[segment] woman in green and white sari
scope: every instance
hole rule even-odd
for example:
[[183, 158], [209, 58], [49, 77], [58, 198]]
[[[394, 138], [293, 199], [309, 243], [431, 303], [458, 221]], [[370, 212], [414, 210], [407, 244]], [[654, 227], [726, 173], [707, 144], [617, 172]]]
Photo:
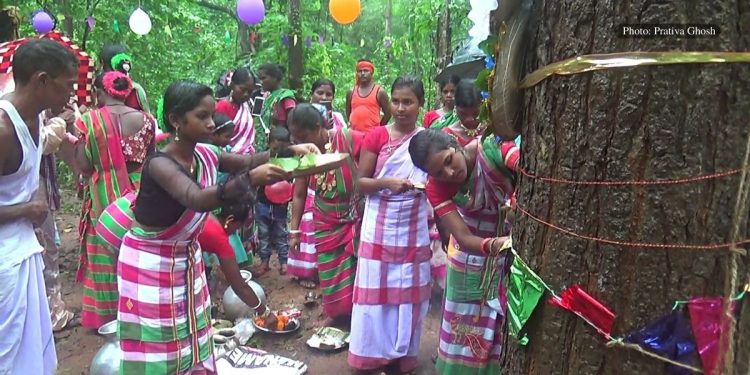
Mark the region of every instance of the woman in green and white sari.
[[290, 111], [296, 106], [296, 102], [293, 90], [281, 88], [281, 82], [283, 79], [283, 68], [277, 64], [268, 63], [260, 66], [258, 70], [260, 82], [263, 90], [266, 94], [265, 100], [261, 114], [261, 121], [256, 123], [256, 137], [255, 135], [256, 152], [266, 151], [268, 147], [268, 133], [272, 127], [279, 126], [287, 127], [287, 118]]

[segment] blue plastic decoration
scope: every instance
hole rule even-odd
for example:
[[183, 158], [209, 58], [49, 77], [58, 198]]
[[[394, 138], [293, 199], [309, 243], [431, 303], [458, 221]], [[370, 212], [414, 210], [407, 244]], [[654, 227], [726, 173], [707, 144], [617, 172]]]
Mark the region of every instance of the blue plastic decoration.
[[[698, 355], [694, 338], [692, 334], [690, 323], [684, 315], [683, 311], [677, 310], [640, 329], [629, 334], [624, 341], [631, 343], [638, 344], [646, 350], [687, 365], [695, 367], [699, 365]], [[667, 365], [666, 370], [673, 374], [684, 375], [693, 375], [692, 371], [673, 365]]]

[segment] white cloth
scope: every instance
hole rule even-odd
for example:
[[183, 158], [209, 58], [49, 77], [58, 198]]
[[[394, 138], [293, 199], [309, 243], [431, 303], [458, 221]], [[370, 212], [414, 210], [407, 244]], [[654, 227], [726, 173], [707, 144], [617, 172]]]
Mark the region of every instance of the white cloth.
[[[0, 206], [8, 206], [30, 202], [39, 185], [42, 152], [41, 141], [41, 131], [38, 140], [34, 142], [27, 126], [11, 103], [5, 100], [0, 100], [0, 109], [6, 112], [14, 126], [17, 138], [22, 147], [22, 159], [19, 169], [10, 175], [0, 176]], [[34, 254], [43, 252], [43, 248], [38, 241], [31, 220], [22, 219], [17, 221], [0, 224], [0, 272], [14, 268]]]
[[368, 305], [354, 304], [351, 323], [350, 344], [349, 352], [360, 357], [383, 359], [390, 361], [406, 357], [416, 357], [419, 352], [422, 330], [422, 325], [429, 308], [429, 300], [416, 304], [386, 305]]
[[41, 143], [43, 146], [43, 155], [48, 155], [57, 152], [62, 143], [66, 128], [66, 124], [64, 120], [58, 117], [50, 118], [45, 125], [40, 128]]
[[41, 254], [34, 254], [20, 264], [8, 269], [0, 270], [0, 333], [0, 375], [29, 375], [33, 374], [46, 375], [54, 374], [57, 364], [57, 360], [49, 309], [47, 301], [43, 276], [43, 260]]

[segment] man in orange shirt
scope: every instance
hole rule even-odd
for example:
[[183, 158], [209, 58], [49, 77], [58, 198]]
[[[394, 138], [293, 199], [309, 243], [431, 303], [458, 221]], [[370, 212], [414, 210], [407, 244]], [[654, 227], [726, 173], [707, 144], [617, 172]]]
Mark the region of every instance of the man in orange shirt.
[[348, 92], [346, 105], [347, 117], [349, 121], [349, 128], [366, 133], [375, 126], [386, 125], [391, 118], [389, 98], [387, 93], [377, 84], [373, 81], [373, 77], [375, 69], [371, 61], [362, 59], [357, 63], [356, 70], [356, 81], [354, 90]]

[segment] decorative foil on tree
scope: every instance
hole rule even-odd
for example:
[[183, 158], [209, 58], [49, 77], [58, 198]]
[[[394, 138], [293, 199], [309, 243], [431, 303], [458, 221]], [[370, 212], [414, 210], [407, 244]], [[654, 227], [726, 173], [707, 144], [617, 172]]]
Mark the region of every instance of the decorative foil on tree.
[[[695, 342], [692, 334], [689, 321], [686, 318], [683, 311], [678, 310], [670, 313], [662, 317], [656, 321], [644, 327], [630, 333], [624, 340], [626, 342], [636, 344], [649, 351], [678, 362], [693, 366], [698, 365], [698, 359]], [[671, 374], [686, 375], [692, 375], [693, 371], [673, 365], [667, 365], [667, 369]]]
[[514, 258], [508, 278], [508, 283], [506, 292], [507, 300], [507, 310], [510, 334], [518, 339], [521, 345], [525, 345], [529, 342], [525, 332], [521, 337], [521, 331], [535, 309], [545, 290], [544, 283], [539, 276], [532, 271], [517, 254]]

